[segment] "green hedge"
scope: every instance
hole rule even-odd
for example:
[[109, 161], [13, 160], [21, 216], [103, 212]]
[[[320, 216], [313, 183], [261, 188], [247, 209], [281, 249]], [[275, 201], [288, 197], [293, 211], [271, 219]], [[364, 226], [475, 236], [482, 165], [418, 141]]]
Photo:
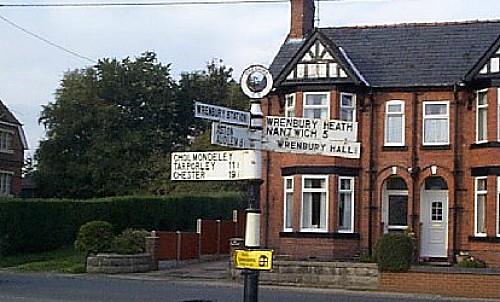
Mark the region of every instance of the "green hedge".
[[4, 199], [0, 200], [0, 255], [30, 252], [48, 251], [74, 242], [77, 233], [80, 226], [89, 221], [102, 220], [109, 222], [114, 226], [117, 233], [127, 228], [167, 231], [190, 231], [195, 229], [197, 218], [210, 219], [231, 219], [233, 209], [243, 210], [247, 204], [239, 194], [224, 194], [215, 196], [148, 197], [120, 197], [80, 201], [76, 200]]
[[412, 238], [406, 234], [402, 233], [386, 233], [381, 236], [375, 247], [373, 257], [381, 271], [398, 272], [405, 272], [410, 268], [413, 256], [414, 246]]

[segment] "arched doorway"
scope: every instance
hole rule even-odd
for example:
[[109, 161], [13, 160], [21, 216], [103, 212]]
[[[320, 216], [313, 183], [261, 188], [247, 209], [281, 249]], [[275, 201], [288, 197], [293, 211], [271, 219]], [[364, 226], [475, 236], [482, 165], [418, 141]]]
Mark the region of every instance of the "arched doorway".
[[420, 213], [421, 230], [420, 251], [420, 257], [437, 258], [443, 258], [447, 257], [448, 241], [448, 186], [446, 182], [442, 177], [437, 176], [433, 176], [425, 179], [424, 183], [421, 188]]
[[408, 228], [408, 188], [404, 179], [400, 177], [389, 177], [384, 183], [382, 193], [382, 220], [384, 228], [384, 233], [397, 231], [401, 232]]

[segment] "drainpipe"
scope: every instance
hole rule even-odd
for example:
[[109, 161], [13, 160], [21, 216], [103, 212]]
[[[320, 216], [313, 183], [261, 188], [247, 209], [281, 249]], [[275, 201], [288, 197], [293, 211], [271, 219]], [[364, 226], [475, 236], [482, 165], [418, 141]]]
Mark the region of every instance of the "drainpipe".
[[375, 102], [373, 94], [373, 91], [370, 91], [370, 147], [369, 170], [369, 194], [368, 217], [368, 252], [370, 256], [372, 255], [373, 235], [373, 212], [375, 208], [373, 204], [373, 191], [375, 187], [376, 178], [375, 161], [374, 149], [375, 143], [375, 137], [374, 139], [375, 131]]
[[411, 175], [412, 179], [412, 211], [411, 222], [412, 230], [416, 233], [417, 225], [416, 205], [416, 201], [418, 186], [418, 174], [420, 171], [419, 167], [418, 148], [418, 123], [418, 91], [413, 91], [412, 112], [412, 171]]
[[461, 187], [460, 177], [462, 173], [461, 168], [460, 154], [459, 150], [460, 146], [459, 139], [459, 111], [460, 103], [459, 99], [458, 90], [460, 83], [454, 85], [454, 99], [453, 103], [454, 109], [454, 141], [453, 154], [454, 158], [453, 165], [454, 189], [453, 208], [453, 254], [454, 256], [458, 254], [458, 242], [459, 238], [458, 233], [459, 224], [458, 221], [459, 217], [459, 213], [460, 208], [458, 195]]
[[[266, 156], [265, 169], [266, 173], [265, 190], [265, 224], [264, 247], [268, 249], [269, 231], [269, 219], [270, 215], [269, 214], [270, 190], [270, 186], [269, 182], [270, 176], [270, 162], [271, 164], [270, 156], [270, 152], [266, 150]], [[268, 96], [267, 101], [267, 108], [266, 115], [269, 115], [271, 108], [271, 100]]]

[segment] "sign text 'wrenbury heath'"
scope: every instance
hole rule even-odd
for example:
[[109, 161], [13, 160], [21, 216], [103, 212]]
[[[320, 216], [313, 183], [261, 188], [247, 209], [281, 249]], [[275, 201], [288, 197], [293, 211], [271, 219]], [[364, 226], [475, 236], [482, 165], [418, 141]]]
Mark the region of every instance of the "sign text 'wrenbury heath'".
[[200, 118], [226, 123], [239, 125], [248, 126], [250, 122], [250, 113], [248, 112], [232, 109], [224, 107], [206, 104], [199, 102], [195, 102], [195, 117]]
[[340, 140], [357, 141], [357, 123], [353, 122], [337, 120], [325, 120], [304, 118], [292, 117], [286, 117], [268, 116], [266, 119], [266, 136], [278, 137], [282, 139], [287, 138], [306, 138], [326, 140]]
[[171, 156], [171, 180], [231, 180], [254, 179], [260, 179], [260, 175], [255, 171], [260, 171], [260, 158], [256, 157], [256, 152], [251, 150], [243, 150], [239, 151], [223, 151], [201, 152], [174, 152]]

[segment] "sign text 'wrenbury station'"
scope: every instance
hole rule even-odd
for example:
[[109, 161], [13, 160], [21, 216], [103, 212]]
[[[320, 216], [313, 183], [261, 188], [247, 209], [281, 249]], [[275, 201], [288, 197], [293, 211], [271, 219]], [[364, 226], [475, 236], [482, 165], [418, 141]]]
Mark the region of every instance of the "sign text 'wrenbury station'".
[[250, 122], [250, 113], [248, 112], [232, 109], [224, 107], [206, 104], [199, 102], [195, 102], [195, 117], [214, 121], [218, 121], [224, 123], [248, 126]]

